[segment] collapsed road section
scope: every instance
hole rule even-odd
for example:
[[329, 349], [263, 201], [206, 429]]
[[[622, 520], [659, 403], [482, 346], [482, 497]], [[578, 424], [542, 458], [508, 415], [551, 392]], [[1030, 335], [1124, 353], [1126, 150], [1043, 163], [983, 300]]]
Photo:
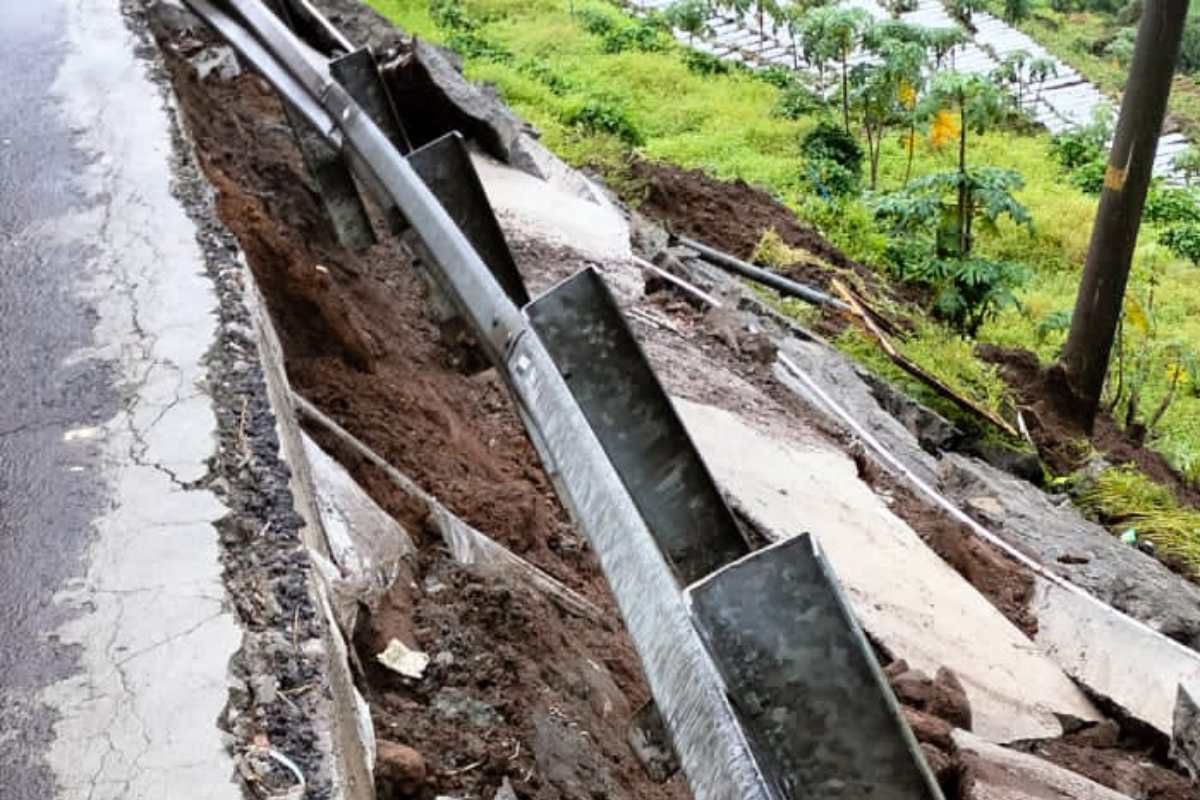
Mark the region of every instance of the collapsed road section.
[[[1094, 781], [1129, 796], [1190, 797], [1186, 779], [1164, 766], [1165, 747], [1123, 714], [1110, 721], [1047, 654], [1060, 639], [1030, 640], [1051, 609], [1029, 603], [1039, 584], [1001, 552], [975, 543], [977, 563], [944, 562], [893, 513], [911, 507], [896, 488], [874, 480], [811, 426], [800, 405], [772, 376], [771, 315], [742, 315], [737, 288], [710, 281], [689, 295], [704, 313], [649, 285], [629, 255], [630, 230], [600, 192], [523, 140], [487, 135], [511, 123], [493, 108], [488, 126], [431, 99], [406, 118], [404, 100], [442, 82], [461, 95], [471, 90], [435, 50], [419, 43], [384, 52], [399, 124], [379, 126], [397, 154], [442, 153], [416, 172], [451, 216], [494, 279], [486, 298], [519, 333], [512, 341], [475, 321], [414, 222], [345, 146], [341, 126], [307, 127], [196, 20], [175, 20], [159, 37], [222, 219], [238, 235], [272, 318], [257, 317], [300, 512], [326, 535], [308, 547], [373, 724], [362, 726], [363, 761], [381, 797], [688, 797], [726, 789], [740, 765], [713, 764], [704, 775], [725, 783], [697, 784], [695, 761], [708, 747], [750, 765], [750, 792], [837, 794], [865, 763], [927, 766], [950, 797], [994, 797], [1004, 770], [1021, 768], [1023, 785], [1074, 787], [1075, 796], [1103, 796]], [[309, 4], [285, 5], [315, 68], [393, 31], [354, 2], [318, 2], [343, 31], [312, 27]], [[851, 736], [793, 737], [795, 717], [764, 715], [800, 693], [755, 691], [770, 673], [830, 701], [800, 713], [838, 724], [852, 707]], [[727, 726], [721, 738], [699, 738], [677, 711], [695, 692]], [[896, 705], [879, 679], [878, 658], [920, 744], [920, 761], [894, 746]], [[693, 787], [671, 777], [670, 745], [654, 739], [653, 707], [632, 710], [654, 694]], [[314, 683], [281, 675], [278, 692], [254, 698], [265, 709], [310, 701]], [[621, 525], [597, 533], [577, 508], [607, 495], [616, 494]], [[453, 128], [511, 165], [518, 149], [538, 165], [538, 178], [459, 147]], [[514, 385], [518, 354], [526, 354], [551, 396]], [[782, 658], [800, 608], [827, 636], [803, 638]], [[633, 232], [650, 259], [669, 241], [651, 226]], [[528, 307], [506, 275], [506, 252], [536, 300]], [[652, 506], [656, 464], [680, 468], [663, 482], [665, 503]], [[664, 261], [679, 281], [703, 279], [677, 247], [684, 267]], [[368, 788], [339, 775], [329, 790], [355, 798]], [[692, 557], [685, 532], [691, 526], [713, 546]], [[789, 615], [763, 617], [762, 586]], [[471, 197], [468, 164], [486, 190], [488, 205]], [[322, 189], [334, 168], [354, 194]], [[541, 416], [550, 400], [569, 413], [566, 422]], [[226, 18], [252, 31], [233, 4], [219, 4]], [[1112, 685], [1089, 678], [1088, 690], [1108, 699]], [[590, 453], [593, 472], [582, 474], [573, 460]], [[578, 498], [580, 474], [601, 478]], [[572, 526], [551, 486], [580, 517]], [[308, 442], [287, 410], [303, 411]], [[688, 517], [690, 497], [706, 515]], [[846, 592], [828, 578], [831, 561]]]
[[[295, 128], [315, 130], [336, 154], [320, 154], [318, 143], [302, 144], [343, 241], [368, 241], [366, 212], [348, 196], [345, 176], [327, 180], [341, 165], [374, 190], [376, 203], [411, 226], [431, 282], [463, 319], [469, 335], [507, 385], [555, 486], [600, 560], [644, 668], [652, 694], [694, 795], [699, 798], [775, 798], [831, 794], [907, 798], [942, 796], [819, 549], [809, 542], [752, 553], [599, 276], [586, 270], [520, 310], [513, 300], [525, 299], [493, 239], [486, 264], [471, 240], [487, 241], [495, 226], [460, 227], [456, 219], [480, 218], [481, 204], [447, 190], [479, 185], [460, 171], [469, 161], [426, 160], [429, 174], [459, 168], [457, 181], [424, 180], [385, 130], [403, 132], [403, 116], [393, 121], [376, 71], [345, 69], [349, 52], [329, 61], [312, 53], [334, 27], [322, 19], [307, 44], [281, 18], [254, 0], [187, 2], [279, 91], [292, 110]], [[746, 581], [774, 584], [793, 603], [773, 603], [764, 595], [737, 591]], [[702, 601], [693, 614], [683, 590], [703, 578]], [[310, 6], [292, 7], [297, 30], [320, 16]], [[721, 599], [733, 595], [755, 606], [731, 617]], [[812, 674], [832, 675], [833, 682], [812, 682]], [[809, 562], [808, 570], [775, 565]], [[810, 623], [795, 625], [797, 611]], [[770, 626], [756, 637], [755, 624]]]

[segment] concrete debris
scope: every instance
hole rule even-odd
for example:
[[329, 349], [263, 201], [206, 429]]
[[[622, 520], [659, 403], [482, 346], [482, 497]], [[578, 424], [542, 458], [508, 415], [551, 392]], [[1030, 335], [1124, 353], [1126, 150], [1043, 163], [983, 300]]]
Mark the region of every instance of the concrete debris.
[[316, 501], [332, 558], [344, 576], [353, 580], [368, 581], [384, 591], [399, 577], [401, 564], [405, 558], [415, 552], [415, 545], [407, 532], [392, 515], [382, 509], [340, 464], [323, 450], [305, 433], [302, 437], [305, 452], [316, 491]]
[[[960, 682], [976, 732], [996, 743], [1062, 735], [1059, 713], [1095, 721], [1101, 716], [1083, 694], [1049, 658], [1031, 648], [1028, 639], [960, 575], [932, 552], [912, 529], [893, 514], [871, 489], [858, 478], [855, 462], [842, 452], [765, 435], [728, 411], [676, 399], [677, 410], [722, 489], [736, 498], [778, 541], [811, 530], [831, 562], [864, 629], [887, 650], [903, 656], [913, 668], [932, 674], [947, 666]], [[966, 711], [947, 676], [941, 701], [966, 721]], [[821, 520], [817, 529], [810, 529], [797, 519], [796, 508], [805, 508], [805, 520]]]
[[628, 740], [631, 748], [651, 779], [659, 783], [664, 783], [680, 770], [680, 763], [675, 753], [663, 720], [656, 705], [651, 701], [642, 706], [634, 715], [629, 727]]
[[1181, 684], [1178, 688], [1178, 696], [1174, 716], [1174, 727], [1171, 746], [1171, 757], [1188, 771], [1194, 782], [1200, 783], [1200, 707], [1196, 699], [1197, 695]]
[[501, 787], [496, 791], [495, 800], [519, 800], [518, 796], [513, 788], [509, 778], [505, 777], [502, 781]]
[[[924, 450], [905, 425], [881, 406], [874, 389], [862, 377], [859, 368], [825, 344], [791, 339], [782, 344], [781, 350], [819, 384], [824, 391], [837, 398], [853, 417], [865, 426], [916, 475], [930, 485], [935, 485], [937, 478], [937, 459]], [[785, 370], [777, 369], [776, 374], [783, 384], [803, 396], [807, 394]], [[820, 409], [820, 401], [812, 401], [811, 405]]]
[[472, 159], [488, 198], [498, 218], [504, 222], [507, 235], [521, 234], [545, 243], [555, 243], [575, 250], [600, 262], [628, 259], [631, 255], [628, 224], [621, 213], [610, 203], [581, 198], [573, 192], [482, 155], [473, 155]]
[[232, 48], [226, 45], [217, 45], [205, 48], [189, 59], [189, 62], [195, 70], [198, 80], [204, 81], [215, 73], [218, 79], [222, 81], [230, 81], [239, 76], [242, 70], [235, 53]]
[[1107, 604], [1139, 620], [1168, 637], [1200, 650], [1200, 588], [1168, 570], [1162, 563], [1122, 543], [1101, 526], [1087, 520], [1072, 506], [1055, 504], [1047, 495], [1013, 476], [981, 462], [954, 453], [941, 458], [939, 488], [950, 500], [954, 501], [995, 534]]
[[384, 791], [382, 797], [402, 797], [416, 794], [425, 783], [427, 778], [427, 765], [422, 755], [411, 747], [388, 740], [379, 740], [377, 744], [377, 753], [375, 771], [377, 782]]
[[392, 639], [385, 650], [376, 656], [376, 661], [401, 676], [419, 681], [429, 663], [429, 656], [425, 653], [411, 649], [398, 639]]
[[1046, 800], [1062, 798], [1075, 798], [1091, 800], [1131, 800], [1128, 796], [1118, 793], [1088, 779], [1036, 757], [995, 745], [965, 731], [955, 730], [952, 736], [963, 771], [962, 794], [964, 800]]

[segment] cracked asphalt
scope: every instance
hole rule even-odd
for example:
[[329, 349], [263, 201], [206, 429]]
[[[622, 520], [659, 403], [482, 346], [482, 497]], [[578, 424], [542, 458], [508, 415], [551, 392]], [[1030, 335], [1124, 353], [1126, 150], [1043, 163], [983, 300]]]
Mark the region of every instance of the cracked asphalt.
[[127, 27], [117, 0], [0, 0], [0, 67], [7, 81], [0, 103], [0, 536], [0, 800], [240, 797], [218, 722], [228, 702], [228, 665], [243, 641], [224, 587], [217, 523], [229, 510], [204, 484], [216, 448], [217, 424], [205, 357], [216, 339], [216, 296], [193, 223], [174, 194], [176, 159], [163, 93], [147, 76], [144, 45]]

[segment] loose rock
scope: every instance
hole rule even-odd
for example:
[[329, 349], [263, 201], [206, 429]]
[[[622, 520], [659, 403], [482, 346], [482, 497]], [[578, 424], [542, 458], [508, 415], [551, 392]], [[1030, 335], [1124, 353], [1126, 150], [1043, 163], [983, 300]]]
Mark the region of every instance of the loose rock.
[[950, 723], [954, 726], [968, 731], [972, 730], [972, 712], [963, 686], [953, 671], [943, 667], [938, 670], [933, 683], [928, 709], [930, 713]]

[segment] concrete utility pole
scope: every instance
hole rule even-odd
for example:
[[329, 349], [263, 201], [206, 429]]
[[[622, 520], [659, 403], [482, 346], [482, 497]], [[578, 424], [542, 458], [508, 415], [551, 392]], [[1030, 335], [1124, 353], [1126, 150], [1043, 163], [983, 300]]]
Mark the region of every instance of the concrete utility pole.
[[1100, 400], [1135, 247], [1189, 5], [1188, 0], [1147, 0], [1138, 30], [1133, 62], [1122, 102], [1119, 120], [1068, 339], [1061, 360], [1076, 401], [1071, 413], [1084, 431], [1091, 431]]

